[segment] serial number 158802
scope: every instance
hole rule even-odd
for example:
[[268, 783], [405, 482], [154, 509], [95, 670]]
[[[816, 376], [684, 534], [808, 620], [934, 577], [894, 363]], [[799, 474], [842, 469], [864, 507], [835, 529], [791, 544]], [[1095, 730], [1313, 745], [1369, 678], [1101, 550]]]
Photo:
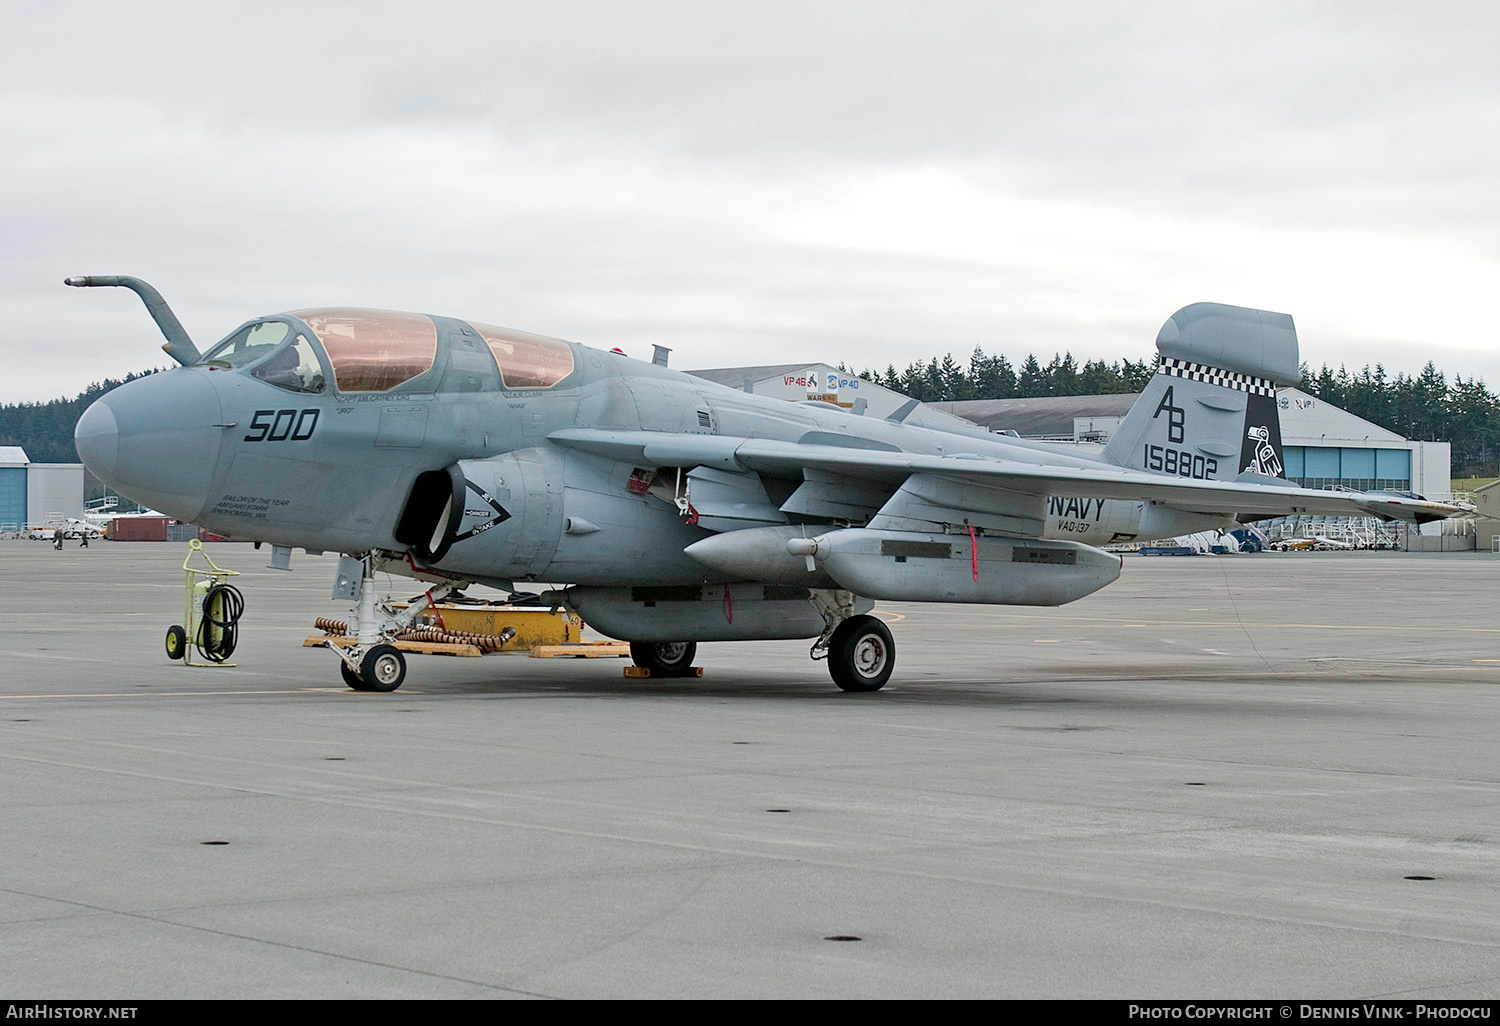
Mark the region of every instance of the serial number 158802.
[[1215, 474], [1217, 467], [1217, 458], [1204, 456], [1157, 445], [1147, 445], [1144, 451], [1146, 469], [1187, 478], [1205, 479]]

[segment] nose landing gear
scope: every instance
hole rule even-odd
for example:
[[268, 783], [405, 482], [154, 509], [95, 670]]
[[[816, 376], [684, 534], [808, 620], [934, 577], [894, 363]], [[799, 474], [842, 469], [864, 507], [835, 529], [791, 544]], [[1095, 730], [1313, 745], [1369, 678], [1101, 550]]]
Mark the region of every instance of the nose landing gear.
[[[319, 620], [318, 624], [329, 636], [315, 643], [331, 649], [339, 656], [341, 678], [353, 690], [371, 692], [391, 692], [400, 687], [406, 675], [406, 659], [400, 648], [388, 642], [402, 631], [407, 630], [418, 616], [466, 583], [458, 579], [442, 580], [404, 610], [398, 612], [376, 599], [374, 577], [377, 552], [358, 556], [341, 556], [337, 572], [333, 598], [358, 599], [350, 623]], [[335, 641], [334, 633], [345, 636]], [[386, 560], [388, 570], [392, 561]]]

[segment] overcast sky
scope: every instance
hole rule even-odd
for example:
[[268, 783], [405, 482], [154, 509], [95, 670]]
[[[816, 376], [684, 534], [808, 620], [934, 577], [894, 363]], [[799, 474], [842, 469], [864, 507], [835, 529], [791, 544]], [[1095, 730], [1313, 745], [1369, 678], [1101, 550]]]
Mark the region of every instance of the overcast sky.
[[128, 291], [66, 289], [68, 274], [132, 273], [158, 286], [202, 348], [254, 315], [313, 305], [360, 305], [451, 314], [649, 355], [652, 342], [670, 346], [677, 368], [820, 361], [882, 368], [952, 351], [1143, 359], [1172, 311], [1204, 299], [1292, 313], [1305, 362], [1416, 373], [1425, 361], [1500, 386], [1500, 59], [1500, 4], [1355, 2], [945, 3], [799, 2], [161, 3], [130, 3], [5, 4], [0, 10], [0, 318], [6, 360], [0, 403], [73, 395], [93, 381], [168, 362], [144, 308]]

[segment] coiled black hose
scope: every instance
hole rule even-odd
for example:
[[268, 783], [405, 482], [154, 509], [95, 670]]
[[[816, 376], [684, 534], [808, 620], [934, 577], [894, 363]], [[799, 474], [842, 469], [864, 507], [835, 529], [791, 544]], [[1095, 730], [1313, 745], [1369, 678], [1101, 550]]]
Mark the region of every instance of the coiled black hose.
[[[226, 661], [233, 652], [237, 644], [237, 624], [244, 611], [244, 601], [240, 592], [232, 586], [217, 583], [205, 593], [202, 605], [201, 623], [197, 639], [197, 648], [205, 659], [217, 663]], [[219, 615], [215, 615], [216, 603], [219, 608]]]

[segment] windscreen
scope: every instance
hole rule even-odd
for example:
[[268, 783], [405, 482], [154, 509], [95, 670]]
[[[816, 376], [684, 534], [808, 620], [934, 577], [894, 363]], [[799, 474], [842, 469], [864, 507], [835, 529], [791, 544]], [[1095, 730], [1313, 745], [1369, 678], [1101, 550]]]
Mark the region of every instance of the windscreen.
[[315, 349], [303, 333], [297, 331], [292, 338], [266, 359], [255, 365], [250, 372], [252, 376], [280, 388], [295, 392], [318, 393], [324, 390], [324, 374]]
[[280, 321], [264, 321], [244, 326], [211, 350], [201, 359], [203, 364], [222, 368], [242, 367], [272, 352], [275, 347], [284, 341], [291, 330], [289, 325]]

